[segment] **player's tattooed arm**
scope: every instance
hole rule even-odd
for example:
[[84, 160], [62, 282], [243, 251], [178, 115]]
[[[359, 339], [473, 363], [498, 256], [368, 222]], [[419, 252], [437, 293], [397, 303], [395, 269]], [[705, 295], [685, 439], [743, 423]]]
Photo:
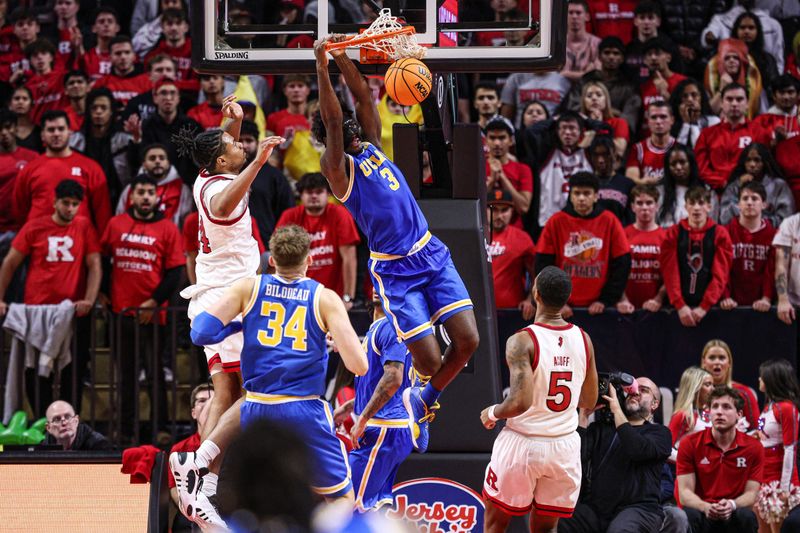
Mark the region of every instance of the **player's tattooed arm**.
[[795, 311], [789, 299], [788, 290], [788, 266], [791, 249], [787, 246], [776, 246], [775, 253], [775, 284], [778, 301], [777, 310], [777, 315], [780, 320], [787, 324], [791, 324], [795, 319]]
[[494, 414], [498, 419], [515, 417], [527, 411], [530, 407], [533, 395], [533, 373], [531, 363], [535, 355], [535, 346], [527, 333], [519, 332], [508, 339], [506, 347], [506, 358], [510, 373], [510, 392], [504, 401], [495, 407]]
[[404, 373], [404, 364], [394, 361], [387, 361], [383, 366], [384, 371], [383, 375], [379, 381], [373, 394], [361, 414], [352, 428], [350, 434], [351, 441], [354, 448], [360, 448], [359, 440], [365, 431], [367, 423], [389, 400], [397, 391], [402, 384]]

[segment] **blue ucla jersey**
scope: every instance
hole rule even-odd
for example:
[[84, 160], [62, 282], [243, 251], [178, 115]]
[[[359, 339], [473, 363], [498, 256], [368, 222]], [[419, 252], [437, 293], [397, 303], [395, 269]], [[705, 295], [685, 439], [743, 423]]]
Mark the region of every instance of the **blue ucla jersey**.
[[409, 372], [412, 368], [411, 357], [410, 353], [404, 344], [398, 341], [396, 332], [390, 321], [383, 317], [371, 325], [364, 339], [364, 348], [367, 355], [369, 366], [367, 374], [362, 377], [355, 376], [355, 387], [356, 391], [354, 409], [357, 414], [361, 414], [368, 403], [384, 373], [384, 364], [389, 361], [404, 363], [404, 377], [401, 386], [383, 407], [375, 414], [373, 418], [388, 420], [407, 419], [408, 415], [402, 400], [402, 392], [410, 386]]
[[417, 242], [425, 236], [428, 230], [428, 224], [399, 169], [378, 149], [370, 143], [363, 143], [361, 152], [356, 155], [347, 154], [348, 169], [350, 181], [347, 193], [340, 199], [351, 213], [362, 231], [366, 234], [370, 250], [384, 254], [405, 255], [409, 253]]
[[241, 355], [241, 371], [246, 391], [264, 394], [300, 396], [318, 396], [324, 393], [328, 356], [326, 348], [326, 335], [319, 310], [319, 300], [324, 286], [308, 278], [291, 281], [285, 280], [276, 275], [260, 275], [257, 284], [258, 288], [243, 315], [244, 344]]

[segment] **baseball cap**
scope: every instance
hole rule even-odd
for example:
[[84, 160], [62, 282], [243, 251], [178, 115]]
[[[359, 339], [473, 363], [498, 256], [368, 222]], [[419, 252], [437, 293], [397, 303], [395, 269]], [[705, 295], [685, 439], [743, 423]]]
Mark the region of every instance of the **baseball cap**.
[[485, 131], [496, 130], [501, 129], [505, 130], [513, 137], [515, 133], [515, 129], [511, 121], [504, 117], [500, 115], [496, 115], [489, 120], [484, 128]]
[[512, 197], [510, 193], [504, 189], [493, 189], [488, 191], [487, 198], [487, 205], [491, 206], [494, 205], [508, 205], [513, 206], [513, 201]]
[[625, 51], [625, 46], [623, 42], [619, 37], [613, 36], [607, 36], [601, 40], [598, 46], [598, 50], [601, 51], [608, 48], [614, 48], [619, 50], [623, 52]]

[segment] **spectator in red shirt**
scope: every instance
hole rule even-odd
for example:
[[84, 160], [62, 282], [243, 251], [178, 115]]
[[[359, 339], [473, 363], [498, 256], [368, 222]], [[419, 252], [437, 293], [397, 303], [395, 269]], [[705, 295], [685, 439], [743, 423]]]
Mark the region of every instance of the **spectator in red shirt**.
[[162, 38], [150, 52], [145, 57], [145, 64], [152, 57], [158, 54], [168, 54], [177, 63], [177, 80], [187, 80], [193, 78], [194, 74], [191, 67], [191, 40], [187, 35], [190, 30], [186, 13], [180, 9], [166, 9], [161, 16]]
[[739, 189], [739, 216], [730, 221], [726, 227], [730, 235], [733, 246], [733, 259], [728, 286], [724, 297], [720, 302], [720, 307], [726, 311], [739, 306], [751, 306], [755, 311], [765, 312], [769, 311], [774, 293], [774, 252], [772, 248], [772, 241], [777, 229], [761, 216], [766, 202], [767, 194], [763, 184], [757, 181], [748, 181]]
[[11, 42], [9, 51], [0, 56], [0, 80], [7, 81], [18, 71], [24, 71], [30, 68], [28, 60], [23, 52], [26, 47], [37, 39], [40, 31], [40, 28], [36, 14], [33, 11], [23, 7], [19, 7], [12, 12], [11, 19], [14, 25], [13, 30], [14, 37]]
[[743, 431], [749, 428], [756, 428], [759, 414], [759, 404], [754, 390], [750, 387], [736, 381], [732, 380], [733, 370], [733, 357], [731, 349], [727, 343], [719, 339], [712, 339], [705, 344], [701, 355], [700, 366], [711, 374], [715, 386], [724, 386], [731, 387], [739, 393], [744, 403], [743, 412], [739, 422], [739, 429]]
[[284, 76], [282, 83], [282, 91], [287, 101], [287, 107], [268, 115], [267, 120], [267, 129], [277, 135], [288, 139], [294, 130], [306, 130], [310, 128], [307, 116], [307, 108], [310, 89], [308, 78], [302, 75], [290, 75]]
[[761, 142], [768, 142], [773, 149], [782, 140], [800, 135], [800, 126], [798, 122], [798, 94], [800, 90], [800, 80], [789, 74], [783, 74], [772, 80], [769, 85], [771, 89], [773, 105], [764, 113], [753, 119], [753, 126], [758, 131]]
[[25, 47], [25, 53], [31, 65], [32, 73], [19, 71], [12, 76], [12, 84], [17, 83], [27, 76], [25, 84], [31, 91], [33, 97], [32, 120], [38, 122], [45, 111], [59, 108], [62, 102], [64, 89], [63, 78], [64, 72], [61, 67], [54, 68], [55, 55], [56, 49], [48, 40], [38, 39]]
[[666, 232], [658, 225], [656, 216], [660, 194], [654, 185], [636, 185], [631, 192], [632, 206], [635, 217], [635, 223], [625, 228], [625, 234], [629, 242], [631, 255], [631, 267], [624, 294], [616, 307], [620, 313], [629, 314], [636, 309], [644, 309], [651, 312], [657, 312], [662, 306], [666, 292], [660, 270], [660, 260], [661, 248]]
[[547, 266], [554, 265], [565, 271], [572, 278], [573, 290], [568, 304], [562, 311], [562, 315], [572, 316], [572, 307], [588, 307], [589, 314], [598, 314], [619, 301], [625, 288], [631, 265], [630, 250], [624, 231], [618, 219], [611, 213], [603, 210], [597, 206], [599, 183], [596, 176], [588, 172], [578, 172], [570, 178], [569, 204], [565, 209], [552, 216], [545, 226], [537, 245], [536, 268], [537, 273]]
[[215, 74], [200, 74], [200, 84], [201, 90], [205, 98], [204, 102], [191, 108], [187, 113], [188, 117], [194, 119], [204, 130], [219, 128], [222, 123], [222, 106], [223, 98], [224, 80], [222, 76]]
[[[181, 179], [176, 168], [170, 162], [167, 148], [160, 144], [150, 144], [144, 150], [141, 172], [153, 180], [157, 186], [157, 202], [158, 208], [165, 218], [172, 221], [175, 225], [180, 227], [185, 218], [194, 208], [194, 200], [190, 189]], [[116, 214], [120, 215], [132, 207], [132, 188], [130, 184], [125, 186], [116, 207]]]
[[696, 143], [695, 150], [701, 178], [710, 186], [715, 189], [722, 189], [727, 182], [731, 172], [736, 165], [742, 150], [748, 146], [755, 139], [750, 123], [746, 120], [747, 98], [745, 88], [737, 83], [730, 83], [721, 90], [722, 102], [721, 123], [703, 129]]
[[662, 245], [661, 260], [662, 275], [670, 301], [677, 311], [681, 324], [688, 327], [695, 326], [703, 319], [709, 309], [719, 301], [727, 286], [732, 258], [732, 244], [727, 230], [709, 218], [711, 207], [711, 192], [702, 187], [693, 187], [686, 192], [685, 201], [688, 217], [668, 229]]
[[78, 13], [80, 9], [80, 2], [76, 0], [56, 0], [52, 10], [56, 18], [54, 27], [43, 35], [49, 41], [55, 44], [57, 51], [55, 58], [55, 64], [62, 69], [72, 68], [77, 57], [74, 52], [78, 52], [76, 44], [83, 39], [78, 19]]
[[52, 210], [53, 192], [56, 184], [68, 177], [78, 181], [85, 191], [87, 201], [80, 204], [80, 215], [88, 218], [98, 231], [102, 231], [111, 217], [110, 199], [106, 178], [100, 166], [93, 160], [71, 149], [69, 145], [70, 134], [67, 115], [62, 110], [47, 111], [42, 118], [42, 140], [46, 148], [45, 153], [35, 159], [21, 171], [15, 183], [14, 196], [16, 218], [19, 223], [47, 214]]
[[164, 315], [155, 310], [165, 304], [177, 289], [185, 263], [181, 245], [181, 235], [176, 226], [162, 215], [157, 206], [156, 182], [145, 175], [139, 175], [132, 182], [132, 207], [126, 213], [113, 217], [106, 228], [101, 240], [103, 255], [111, 259], [110, 286], [110, 304], [124, 339], [132, 339], [139, 329], [139, 354], [134, 353], [135, 343], [125, 342], [118, 346], [118, 362], [120, 366], [121, 420], [123, 437], [138, 437], [138, 431], [135, 427], [134, 386], [139, 374], [136, 362], [140, 362], [150, 378], [158, 381], [159, 399], [151, 398], [151, 421], [158, 419], [163, 428], [166, 421], [166, 390], [162, 368], [161, 349], [152, 350], [162, 339], [157, 326], [165, 323]]
[[648, 103], [646, 112], [649, 135], [646, 139], [636, 143], [630, 151], [627, 162], [625, 174], [637, 184], [659, 184], [664, 176], [665, 154], [675, 144], [675, 139], [670, 133], [674, 120], [671, 108], [665, 100]]
[[686, 210], [689, 216], [668, 229], [661, 248], [661, 272], [670, 302], [678, 311], [678, 317], [684, 326], [695, 326], [705, 317], [708, 310], [720, 300], [727, 286], [733, 252], [733, 246], [727, 230], [710, 219], [708, 215], [711, 210], [711, 191], [701, 187], [693, 187], [686, 192]]
[[151, 89], [152, 84], [149, 75], [142, 72], [142, 66], [136, 63], [136, 56], [133, 50], [130, 37], [125, 35], [118, 35], [110, 41], [109, 47], [112, 67], [110, 73], [97, 80], [92, 87], [108, 87], [113, 93], [115, 98], [121, 105], [125, 105], [134, 97]]
[[630, 41], [633, 33], [634, 10], [639, 0], [588, 0], [591, 15], [592, 33], [601, 38], [612, 36], [619, 37], [626, 44]]
[[77, 70], [73, 70], [64, 75], [64, 82], [65, 96], [59, 104], [59, 108], [65, 111], [69, 117], [70, 130], [74, 132], [79, 130], [83, 124], [86, 107], [86, 98], [89, 91], [89, 79], [83, 71]]
[[641, 85], [641, 95], [643, 104], [646, 108], [651, 102], [660, 101], [669, 101], [671, 93], [680, 82], [687, 78], [683, 74], [673, 73], [669, 66], [672, 59], [671, 47], [664, 37], [659, 36], [648, 40], [643, 46], [644, 64], [650, 72], [650, 77]]
[[758, 528], [756, 517], [751, 508], [755, 502], [763, 474], [764, 450], [758, 440], [738, 431], [736, 425], [742, 410], [742, 399], [736, 391], [728, 387], [718, 387], [710, 394], [712, 427], [683, 438], [678, 452], [677, 469], [677, 495], [688, 518], [693, 531], [712, 531], [726, 533], [756, 532]]
[[508, 192], [513, 200], [515, 215], [514, 226], [522, 228], [521, 216], [525, 215], [529, 210], [533, 193], [533, 179], [530, 167], [509, 157], [510, 150], [514, 144], [514, 128], [509, 120], [500, 115], [488, 121], [484, 129], [489, 150], [486, 166], [486, 184], [487, 190], [500, 189]]
[[89, 77], [92, 82], [112, 73], [112, 64], [110, 46], [111, 42], [120, 32], [119, 18], [117, 12], [110, 6], [100, 6], [96, 12], [92, 32], [95, 36], [96, 45], [87, 51], [84, 49], [82, 39], [77, 45], [79, 66]]
[[310, 254], [313, 260], [307, 276], [321, 283], [341, 296], [348, 310], [353, 306], [352, 301], [356, 287], [356, 246], [360, 240], [353, 218], [342, 205], [328, 203], [329, 195], [328, 182], [321, 173], [310, 173], [303, 176], [297, 184], [301, 205], [288, 209], [282, 213], [276, 227], [295, 224], [305, 229], [311, 236], [311, 245]]
[[[0, 243], [11, 240], [20, 226], [12, 215], [13, 211], [14, 193], [15, 182], [20, 171], [31, 161], [39, 156], [36, 152], [17, 146], [16, 135], [16, 126], [17, 118], [15, 114], [6, 109], [0, 109]], [[7, 249], [6, 245], [0, 244], [0, 256], [4, 256]]]
[[[190, 415], [196, 423], [196, 431], [189, 437], [174, 444], [169, 452], [195, 452], [201, 444], [201, 435], [204, 430], [210, 405], [214, 395], [213, 385], [209, 383], [201, 383], [192, 390], [190, 397]], [[180, 504], [174, 477], [171, 470], [167, 468], [168, 476], [168, 483], [171, 500], [176, 509], [175, 518], [171, 526], [171, 532], [192, 532], [192, 525], [181, 512], [176, 512]]]
[[530, 292], [526, 290], [528, 279], [532, 280], [535, 276], [535, 246], [530, 236], [522, 230], [509, 224], [514, 213], [512, 196], [506, 191], [495, 189], [489, 192], [487, 202], [491, 227], [491, 242], [488, 248], [488, 252], [491, 258], [495, 300], [495, 307], [499, 309], [520, 308], [523, 319], [527, 321], [533, 317], [535, 309]]
[[[88, 316], [97, 298], [102, 275], [99, 251], [99, 240], [90, 220], [78, 214], [84, 195], [84, 189], [76, 180], [64, 179], [57, 183], [50, 213], [30, 219], [21, 229], [13, 241], [11, 247], [0, 268], [0, 317], [5, 315], [7, 308], [5, 298], [12, 276], [25, 259], [29, 257], [24, 300], [25, 305], [58, 304], [65, 300], [71, 300], [74, 304], [76, 314], [79, 318], [77, 326], [77, 351], [73, 355], [73, 362], [61, 370], [61, 398], [72, 399], [79, 413], [82, 394], [83, 378], [89, 358], [88, 353], [90, 320]], [[40, 412], [51, 401], [48, 391], [52, 391], [52, 378], [39, 378], [41, 395], [37, 406], [35, 398], [28, 397], [35, 412]], [[77, 389], [73, 391], [72, 382], [73, 367], [77, 376]], [[36, 387], [30, 375], [30, 382], [26, 387], [31, 395]]]

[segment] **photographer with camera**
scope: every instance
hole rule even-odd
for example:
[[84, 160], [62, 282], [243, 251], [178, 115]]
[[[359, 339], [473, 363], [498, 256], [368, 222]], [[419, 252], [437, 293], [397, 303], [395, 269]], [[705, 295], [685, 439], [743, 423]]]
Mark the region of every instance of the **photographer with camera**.
[[637, 378], [638, 392], [634, 385], [625, 399], [622, 387], [624, 375], [613, 374], [600, 381], [602, 397], [608, 405], [596, 410], [596, 421], [589, 425], [587, 420], [592, 409], [580, 409], [579, 426], [578, 431], [582, 438], [583, 491], [572, 518], [559, 522], [559, 532], [582, 533], [637, 531], [659, 532], [664, 522], [664, 513], [660, 504], [661, 480], [663, 466], [671, 451], [671, 434], [665, 426], [652, 422], [652, 416], [660, 404], [660, 392], [655, 383], [646, 377]]

